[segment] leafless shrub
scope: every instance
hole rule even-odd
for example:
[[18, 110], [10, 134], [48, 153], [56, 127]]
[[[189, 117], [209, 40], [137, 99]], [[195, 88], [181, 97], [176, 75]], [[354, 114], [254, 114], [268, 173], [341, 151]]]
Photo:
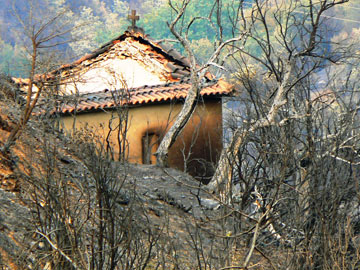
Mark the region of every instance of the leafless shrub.
[[[47, 133], [36, 131], [37, 144], [32, 140], [26, 142], [33, 150], [29, 150], [28, 157], [21, 163], [24, 173], [20, 175], [25, 181], [22, 186], [24, 202], [33, 210], [33, 235], [35, 243], [32, 249], [25, 253], [22, 259], [25, 266], [31, 256], [35, 256], [32, 263], [34, 269], [42, 269], [47, 266], [56, 269], [144, 269], [154, 258], [154, 248], [159, 238], [159, 234], [150, 224], [141, 201], [137, 197], [134, 189], [124, 187], [126, 180], [126, 166], [120, 166], [114, 163], [108, 153], [103, 139], [92, 133], [87, 128], [76, 133], [74, 137], [66, 139], [62, 134], [58, 134], [58, 138], [47, 136]], [[61, 150], [66, 141], [68, 152]], [[37, 166], [32, 162], [37, 159]]]

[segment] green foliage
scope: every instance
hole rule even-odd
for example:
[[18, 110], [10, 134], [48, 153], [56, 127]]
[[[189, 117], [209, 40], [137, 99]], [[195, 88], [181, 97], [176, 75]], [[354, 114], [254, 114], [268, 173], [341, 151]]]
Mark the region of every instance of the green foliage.
[[[188, 31], [188, 36], [191, 41], [207, 38], [212, 42], [219, 38], [219, 33], [215, 26], [217, 22], [215, 10], [216, 8], [211, 1], [205, 0], [200, 0], [196, 1], [192, 1], [187, 8], [184, 18], [181, 22], [178, 31], [183, 32]], [[159, 7], [151, 9], [147, 14], [144, 14], [140, 24], [146, 31], [148, 33], [155, 38], [168, 38], [172, 37], [167, 26], [176, 16], [176, 11], [181, 8], [181, 1], [178, 0], [174, 2], [173, 8], [166, 3], [165, 3]], [[231, 33], [231, 21], [228, 19], [232, 9], [232, 0], [224, 0], [221, 9], [221, 23], [223, 27], [225, 37], [230, 37]], [[194, 21], [189, 29], [185, 28], [193, 19]]]
[[[210, 56], [213, 51], [213, 47], [218, 43], [221, 38], [224, 40], [230, 38], [235, 34], [237, 30], [233, 29], [231, 20], [229, 18], [235, 10], [233, 1], [229, 0], [222, 1], [220, 15], [221, 20], [217, 22], [217, 15], [215, 11], [217, 8], [211, 1], [205, 0], [200, 0], [196, 1], [192, 1], [189, 5], [184, 16], [176, 30], [182, 34], [188, 33], [187, 35], [197, 56], [199, 61], [203, 62]], [[175, 39], [169, 29], [168, 25], [176, 16], [177, 12], [181, 7], [181, 0], [177, 0], [173, 2], [173, 8], [166, 1], [160, 6], [152, 9], [147, 13], [142, 16], [139, 24], [153, 39]], [[222, 27], [223, 31], [221, 34], [217, 26], [219, 22]], [[175, 45], [177, 49], [184, 53], [183, 48]], [[190, 28], [186, 27], [192, 22]]]
[[3, 42], [1, 42], [0, 45], [0, 67], [1, 73], [9, 74], [10, 72], [10, 67], [13, 54], [13, 47], [10, 45]]
[[98, 29], [103, 29], [103, 24], [98, 16], [95, 16], [92, 9], [88, 7], [83, 7], [78, 18], [77, 22], [82, 26], [75, 29], [71, 32], [72, 36], [76, 41], [69, 44], [74, 53], [79, 56], [85, 54], [96, 47], [99, 42], [95, 39], [98, 35]]
[[17, 77], [27, 77], [28, 73], [26, 67], [27, 67], [29, 63], [25, 56], [24, 57], [24, 53], [23, 49], [19, 48], [19, 46], [13, 46], [10, 44], [6, 43], [0, 39], [0, 73]]
[[113, 13], [115, 13], [120, 17], [126, 18], [128, 14], [129, 8], [129, 4], [126, 2], [119, 0], [114, 0], [113, 2], [112, 9]]
[[86, 6], [81, 7], [80, 14], [78, 15], [77, 24], [82, 26], [73, 30], [72, 32], [73, 37], [78, 40], [69, 45], [78, 57], [93, 50], [117, 36], [126, 30], [128, 24], [127, 17], [129, 10], [129, 5], [127, 2], [119, 0], [115, 0], [110, 7], [106, 6], [104, 2], [101, 1], [100, 8], [96, 9]]
[[209, 57], [212, 53], [214, 48], [213, 49], [213, 45], [208, 38], [202, 38], [198, 40], [193, 40], [191, 43], [191, 47], [197, 57], [198, 61], [199, 61], [202, 63], [206, 62]]
[[[49, 10], [58, 10], [69, 6], [72, 8], [68, 15], [75, 25], [84, 25], [72, 31], [71, 36], [79, 40], [60, 49], [65, 51], [69, 46], [76, 56], [80, 56], [98, 47], [124, 32], [130, 24], [127, 18], [131, 8], [136, 8], [140, 16], [139, 26], [154, 39], [174, 39], [167, 25], [172, 21], [181, 7], [182, 0], [171, 0], [174, 6], [170, 8], [168, 0], [154, 0], [134, 1], [130, 2], [125, 0], [53, 0], [39, 0]], [[177, 30], [183, 34], [187, 31], [188, 37], [199, 60], [204, 61], [210, 54], [213, 48], [221, 41], [235, 36], [242, 31], [242, 23], [240, 18], [236, 19], [237, 13], [237, 6], [242, 2], [245, 9], [245, 14], [251, 10], [252, 2], [247, 0], [243, 1], [224, 0], [220, 1], [220, 22], [213, 1], [205, 0], [192, 0], [189, 5], [184, 17], [178, 25]], [[354, 2], [336, 7], [329, 16], [347, 19], [343, 20], [328, 19], [327, 24], [331, 26], [335, 26], [338, 32], [326, 33], [326, 35], [338, 35], [345, 31], [350, 36], [352, 32], [352, 28], [359, 27], [357, 20], [360, 6], [354, 6]], [[14, 31], [9, 31], [4, 42], [0, 43], [0, 68], [2, 72], [8, 73], [23, 74], [13, 63], [21, 58], [18, 52], [13, 51], [21, 44], [21, 40], [17, 38]], [[271, 39], [275, 40], [279, 34], [279, 28], [270, 12], [277, 7], [269, 5], [266, 16], [268, 21]], [[15, 24], [16, 19], [10, 17], [10, 5], [6, 4], [7, 11], [1, 21], [3, 25]], [[248, 50], [260, 53], [261, 49], [254, 41], [247, 41]], [[262, 27], [256, 28], [258, 39], [265, 39], [265, 31]], [[302, 19], [301, 10], [296, 15], [297, 21]], [[180, 45], [175, 45], [176, 49], [184, 53]], [[298, 1], [295, 3], [299, 6], [304, 1]], [[185, 27], [193, 20], [190, 28]], [[274, 49], [281, 49], [282, 44], [278, 43], [279, 47]], [[219, 31], [218, 22], [221, 26], [222, 32]], [[25, 6], [20, 10], [25, 12]]]

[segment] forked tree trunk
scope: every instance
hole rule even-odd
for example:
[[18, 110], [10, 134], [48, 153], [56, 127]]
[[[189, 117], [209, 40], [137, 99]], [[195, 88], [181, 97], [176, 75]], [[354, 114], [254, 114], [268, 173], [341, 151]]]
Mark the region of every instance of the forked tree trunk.
[[281, 122], [277, 122], [275, 118], [278, 114], [279, 109], [287, 103], [286, 95], [291, 89], [293, 85], [291, 80], [294, 66], [294, 60], [291, 60], [286, 64], [284, 77], [278, 88], [277, 92], [270, 109], [266, 116], [255, 121], [248, 129], [244, 130], [243, 127], [239, 127], [235, 132], [228, 147], [222, 151], [215, 173], [212, 178], [207, 187], [212, 192], [216, 190], [223, 192], [231, 185], [232, 171], [232, 167], [234, 166], [239, 149], [246, 137], [260, 128], [275, 125], [281, 125]]

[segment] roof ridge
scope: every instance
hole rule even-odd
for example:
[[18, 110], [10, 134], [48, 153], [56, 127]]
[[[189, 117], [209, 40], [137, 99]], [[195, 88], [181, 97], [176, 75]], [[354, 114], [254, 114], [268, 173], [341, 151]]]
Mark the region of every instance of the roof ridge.
[[[65, 68], [71, 68], [76, 65], [80, 64], [86, 60], [92, 59], [103, 53], [107, 51], [117, 43], [116, 41], [122, 41], [129, 37], [133, 37], [138, 41], [147, 43], [154, 48], [156, 48], [171, 58], [175, 62], [181, 63], [183, 67], [190, 68], [190, 61], [184, 56], [179, 53], [174, 47], [170, 46], [165, 46], [160, 44], [154, 40], [148, 35], [138, 32], [131, 32], [126, 30], [124, 33], [109, 41], [105, 43], [98, 48], [88, 53], [76, 60], [69, 64], [62, 65]], [[61, 70], [63, 67], [58, 68]]]

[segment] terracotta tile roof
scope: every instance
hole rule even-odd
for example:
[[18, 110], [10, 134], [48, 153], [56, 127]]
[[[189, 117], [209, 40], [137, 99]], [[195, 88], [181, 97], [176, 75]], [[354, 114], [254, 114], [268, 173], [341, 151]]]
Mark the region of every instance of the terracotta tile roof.
[[[120, 99], [119, 96], [120, 91], [110, 91], [106, 90], [101, 92], [84, 94], [77, 98], [77, 103], [72, 100], [66, 102], [61, 105], [61, 113], [66, 114], [72, 114], [76, 109], [76, 112], [83, 112], [94, 111], [112, 108], [117, 106], [126, 104], [131, 105], [135, 105], [157, 103], [181, 99], [185, 98], [191, 86], [189, 80], [153, 86], [146, 86], [130, 89], [125, 93], [126, 98]], [[205, 97], [229, 95], [234, 88], [222, 79], [210, 81], [200, 92], [201, 96]]]
[[[124, 34], [107, 43], [97, 50], [89, 54], [70, 64], [63, 65], [58, 69], [39, 78], [43, 80], [49, 80], [59, 78], [66, 80], [66, 78], [78, 73], [80, 74], [95, 65], [104, 60], [115, 58], [123, 59], [130, 58], [143, 63], [146, 66], [150, 68], [154, 67], [153, 71], [162, 77], [165, 83], [151, 86], [146, 85], [127, 90], [127, 97], [126, 101], [116, 102], [115, 100], [120, 91], [105, 91], [82, 94], [75, 103], [72, 95], [66, 95], [59, 99], [68, 101], [61, 101], [60, 107], [63, 114], [67, 114], [75, 112], [82, 112], [106, 109], [125, 104], [132, 105], [136, 105], [163, 102], [186, 98], [187, 93], [191, 86], [189, 82], [190, 72], [190, 63], [188, 59], [182, 56], [172, 48], [168, 48], [158, 42], [150, 40], [149, 37], [139, 32], [125, 32]], [[201, 91], [201, 95], [205, 97], [227, 95], [232, 92], [233, 87], [221, 79], [217, 80], [209, 73], [205, 76], [208, 81], [206, 85]], [[14, 82], [21, 86], [25, 86], [29, 81], [13, 78]], [[46, 106], [45, 100], [42, 106], [40, 101], [36, 114], [41, 114]]]

